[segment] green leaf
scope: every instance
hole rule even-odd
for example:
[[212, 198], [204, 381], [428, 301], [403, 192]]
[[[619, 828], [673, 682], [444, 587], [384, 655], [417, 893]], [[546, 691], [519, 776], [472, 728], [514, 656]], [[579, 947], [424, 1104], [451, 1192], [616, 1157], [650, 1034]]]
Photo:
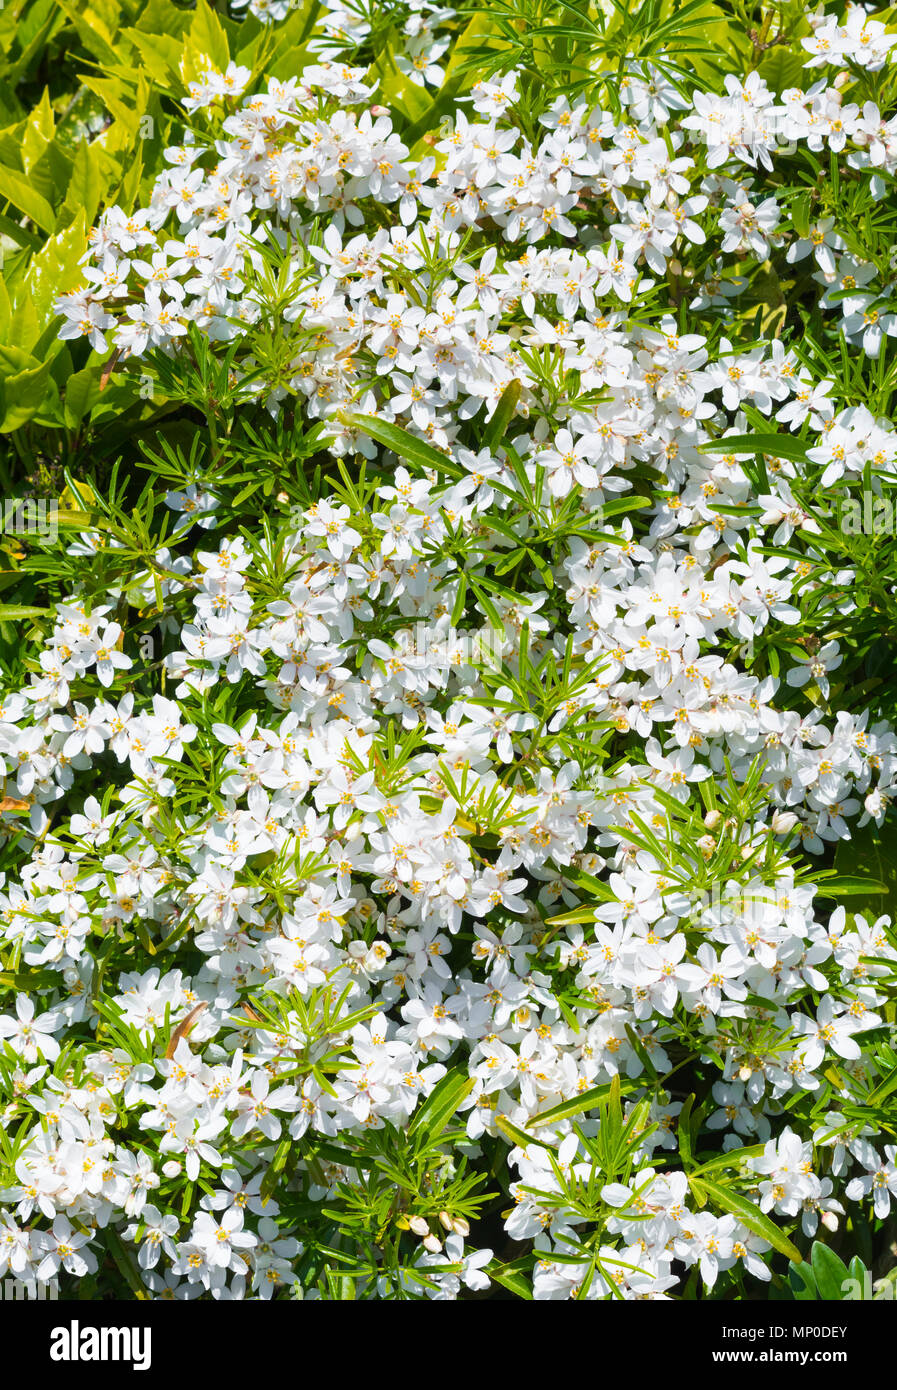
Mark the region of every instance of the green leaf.
[[803, 194], [791, 203], [791, 214], [794, 227], [800, 237], [807, 238], [810, 228], [811, 198], [809, 194]]
[[813, 1269], [805, 1261], [789, 1264], [788, 1282], [794, 1297], [798, 1301], [815, 1301], [818, 1297]]
[[753, 435], [730, 435], [695, 446], [699, 451], [722, 455], [742, 453], [764, 454], [799, 462], [807, 462], [807, 450], [805, 445], [791, 436], [783, 433], [765, 433]]
[[[595, 1108], [610, 1096], [612, 1089], [611, 1085], [605, 1084], [588, 1089], [576, 1096], [564, 1101], [548, 1110], [533, 1116], [527, 1121], [527, 1128], [532, 1129], [548, 1124], [552, 1124]], [[631, 1082], [626, 1085], [627, 1092], [636, 1089], [636, 1082]], [[613, 1080], [619, 1083], [619, 1076]], [[622, 1083], [618, 1089], [622, 1090]]]
[[75, 29], [84, 47], [106, 66], [113, 66], [120, 60], [115, 41], [116, 34], [108, 21], [112, 16], [103, 16], [101, 12], [102, 6], [95, 4], [76, 3], [76, 0], [56, 0]]
[[570, 882], [577, 888], [583, 891], [594, 895], [604, 902], [617, 901], [615, 895], [609, 885], [584, 871], [579, 871], [570, 878]]
[[816, 896], [824, 898], [833, 898], [838, 899], [844, 896], [871, 895], [882, 895], [888, 893], [888, 885], [869, 878], [840, 875], [832, 878], [821, 878], [816, 886]]
[[[265, 63], [265, 76], [283, 79], [293, 76], [301, 69], [305, 47], [312, 34], [322, 7], [321, 0], [300, 0], [283, 22], [271, 27], [266, 33], [273, 31], [273, 50]], [[241, 63], [250, 63], [249, 55], [242, 50], [239, 56]]]
[[106, 1226], [105, 1233], [111, 1254], [119, 1271], [136, 1299], [141, 1300], [148, 1300], [150, 1295], [141, 1278], [132, 1256], [124, 1244], [118, 1232], [112, 1226]]
[[229, 45], [225, 31], [217, 15], [210, 7], [206, 0], [198, 0], [193, 21], [188, 36], [189, 47], [211, 60], [212, 64], [220, 73], [224, 73], [230, 61]]
[[0, 166], [0, 198], [4, 199], [46, 233], [53, 233], [56, 225], [56, 213], [48, 201], [34, 188], [27, 175], [4, 166]]
[[408, 1134], [413, 1135], [423, 1132], [431, 1139], [435, 1139], [442, 1133], [462, 1102], [474, 1087], [475, 1079], [469, 1076], [466, 1069], [458, 1067], [450, 1071], [440, 1080], [423, 1105], [416, 1110], [408, 1127]]
[[140, 31], [167, 35], [176, 38], [183, 36], [190, 27], [193, 18], [190, 11], [181, 9], [169, 0], [146, 0], [140, 11], [139, 17], [136, 22], [136, 28]]
[[[778, 47], [762, 55], [759, 67], [759, 74], [773, 92], [780, 94], [789, 88], [801, 87], [806, 80], [804, 68], [804, 54], [791, 52], [788, 47]], [[808, 229], [802, 230], [794, 221], [800, 236], [806, 236]]]
[[811, 1250], [811, 1263], [819, 1295], [822, 1299], [830, 1301], [843, 1301], [844, 1291], [842, 1287], [851, 1277], [847, 1267], [839, 1257], [827, 1246], [816, 1239]]
[[0, 375], [6, 407], [0, 419], [0, 433], [9, 433], [28, 421], [39, 409], [45, 397], [50, 373], [50, 362], [41, 362], [13, 347], [0, 347]]
[[412, 464], [422, 471], [435, 469], [456, 478], [463, 476], [462, 470], [425, 441], [413, 435], [403, 428], [370, 416], [353, 415], [340, 417], [347, 426], [358, 430], [397, 454], [401, 459]]
[[486, 1271], [491, 1279], [500, 1284], [518, 1297], [527, 1301], [533, 1301], [533, 1295], [531, 1282], [527, 1280], [521, 1272], [508, 1266], [497, 1270], [490, 1268]]
[[167, 35], [144, 33], [133, 28], [125, 31], [127, 37], [138, 51], [142, 67], [146, 73], [163, 92], [170, 93], [181, 90], [183, 86], [180, 76], [179, 67], [183, 46], [181, 42]]
[[795, 1263], [801, 1263], [801, 1255], [797, 1248], [784, 1234], [779, 1227], [750, 1200], [733, 1190], [703, 1177], [699, 1178], [689, 1174], [689, 1183], [696, 1195], [700, 1194], [724, 1211], [734, 1215], [752, 1232], [768, 1242], [772, 1247]]
[[431, 108], [431, 102], [424, 87], [413, 82], [398, 69], [394, 62], [389, 48], [383, 48], [368, 75], [368, 80], [376, 86], [379, 101], [390, 108], [398, 118], [395, 123], [401, 134], [411, 122], [418, 122], [423, 114]]
[[[88, 245], [84, 210], [79, 208], [77, 216], [64, 230], [49, 238], [30, 262], [26, 283], [27, 291], [22, 297], [15, 313], [28, 315], [30, 342], [17, 336], [14, 340], [31, 349], [36, 347], [39, 338], [53, 318], [53, 304], [57, 296], [73, 288], [81, 279], [79, 259]], [[55, 329], [51, 328], [50, 342], [56, 341]]]
[[766, 1146], [762, 1143], [743, 1147], [734, 1150], [730, 1150], [700, 1165], [695, 1171], [695, 1175], [698, 1176], [703, 1173], [721, 1168], [734, 1168], [741, 1162], [748, 1159], [761, 1156]]
[[32, 618], [41, 618], [51, 615], [51, 610], [47, 608], [24, 605], [0, 605], [0, 622], [17, 621]]
[[[550, 1145], [532, 1135], [528, 1134], [517, 1126], [505, 1115], [500, 1114], [495, 1116], [494, 1123], [497, 1129], [514, 1144], [524, 1149], [533, 1144], [541, 1148], [550, 1149]], [[533, 1120], [528, 1122], [532, 1126]]]
[[677, 1126], [679, 1149], [684, 1168], [689, 1168], [693, 1160], [693, 1147], [691, 1127], [691, 1113], [696, 1098], [695, 1094], [691, 1092], [683, 1103], [679, 1114]]
[[101, 367], [97, 366], [88, 367], [70, 376], [65, 386], [64, 409], [66, 426], [70, 429], [77, 429], [85, 417], [99, 398]]
[[287, 1165], [294, 1143], [291, 1137], [287, 1136], [279, 1142], [273, 1158], [263, 1177], [260, 1187], [259, 1192], [263, 1205], [267, 1203], [279, 1184], [282, 1175]]
[[59, 11], [55, 0], [39, 0], [29, 11], [26, 21], [19, 20], [18, 24], [21, 53], [17, 60], [6, 69], [5, 78], [11, 90], [28, 72], [35, 59], [42, 55], [51, 38], [65, 23], [65, 18]]
[[592, 907], [581, 907], [553, 917], [546, 919], [546, 924], [552, 926], [563, 926], [590, 923], [595, 922], [596, 908]]
[[83, 142], [77, 146], [72, 169], [66, 192], [63, 208], [74, 214], [83, 206], [87, 223], [91, 224], [95, 221], [107, 183], [102, 150], [96, 146]]
[[14, 972], [10, 971], [0, 972], [0, 987], [25, 993], [41, 989], [52, 989], [58, 986], [59, 976], [55, 972], [44, 970]]
[[482, 436], [482, 446], [492, 452], [499, 446], [515, 413], [522, 389], [520, 381], [516, 379], [510, 382], [503, 392]]
[[[834, 866], [838, 879], [821, 881], [818, 891], [822, 893], [841, 879], [866, 882], [865, 890], [854, 890], [855, 901], [851, 904], [851, 911], [861, 913], [873, 921], [897, 902], [897, 818], [892, 814], [888, 814], [880, 827], [871, 822], [861, 828], [852, 826], [850, 839], [840, 841], [835, 854]], [[881, 901], [879, 897], [883, 890], [887, 895], [886, 901]], [[873, 879], [865, 880], [866, 873], [874, 875]]]

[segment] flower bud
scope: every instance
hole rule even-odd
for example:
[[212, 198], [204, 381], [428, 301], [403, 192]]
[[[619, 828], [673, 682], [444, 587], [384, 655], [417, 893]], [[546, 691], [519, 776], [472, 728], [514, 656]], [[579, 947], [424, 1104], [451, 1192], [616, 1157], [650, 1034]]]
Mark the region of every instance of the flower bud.
[[785, 835], [795, 828], [798, 819], [795, 813], [789, 812], [777, 812], [773, 814], [771, 823], [773, 831], [777, 834]]
[[179, 1175], [182, 1169], [182, 1165], [180, 1161], [173, 1159], [166, 1162], [162, 1165], [162, 1173], [167, 1178], [173, 1178]]
[[717, 810], [710, 810], [704, 815], [703, 823], [708, 830], [714, 830], [721, 820], [721, 813]]
[[440, 1253], [442, 1249], [442, 1245], [437, 1236], [430, 1234], [424, 1238], [423, 1243], [424, 1247], [431, 1253], [436, 1254]]
[[453, 1228], [453, 1223], [450, 1215], [445, 1209], [439, 1213], [439, 1219], [442, 1225], [447, 1231], [451, 1231]]
[[420, 1215], [410, 1218], [409, 1223], [410, 1229], [416, 1234], [422, 1237], [429, 1235], [429, 1227], [428, 1222]]
[[452, 1223], [452, 1227], [455, 1233], [463, 1237], [467, 1237], [470, 1232], [470, 1226], [468, 1221], [462, 1217], [457, 1217]]

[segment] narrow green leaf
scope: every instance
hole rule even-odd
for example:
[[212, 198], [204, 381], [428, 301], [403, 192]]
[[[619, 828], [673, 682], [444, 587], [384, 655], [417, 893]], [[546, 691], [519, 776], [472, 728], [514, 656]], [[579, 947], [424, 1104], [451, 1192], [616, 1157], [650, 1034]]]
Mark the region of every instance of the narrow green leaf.
[[0, 622], [21, 620], [29, 618], [39, 618], [49, 616], [51, 610], [40, 607], [24, 605], [0, 605]]
[[689, 1183], [695, 1193], [700, 1192], [719, 1208], [734, 1215], [752, 1232], [768, 1242], [777, 1251], [796, 1263], [801, 1263], [801, 1256], [795, 1245], [786, 1237], [779, 1227], [750, 1200], [729, 1188], [703, 1177], [699, 1178], [689, 1174]]
[[141, 1280], [138, 1270], [129, 1251], [125, 1246], [118, 1232], [113, 1227], [108, 1226], [105, 1233], [108, 1241], [109, 1248], [116, 1265], [137, 1300], [149, 1300], [149, 1292]]
[[692, 1093], [686, 1099], [682, 1105], [678, 1119], [677, 1128], [680, 1155], [685, 1169], [689, 1168], [693, 1160], [692, 1137], [690, 1127], [690, 1120], [691, 1112], [696, 1096]]
[[460, 1105], [473, 1088], [476, 1080], [467, 1074], [466, 1069], [458, 1067], [450, 1071], [440, 1080], [423, 1105], [416, 1110], [408, 1127], [409, 1136], [424, 1132], [433, 1140], [441, 1134]]
[[[494, 1121], [496, 1128], [517, 1146], [523, 1148], [533, 1144], [548, 1150], [551, 1146], [539, 1139], [525, 1132], [518, 1127], [504, 1115], [497, 1115]], [[529, 1125], [533, 1126], [533, 1120], [529, 1120]]]
[[[594, 1108], [611, 1094], [611, 1086], [606, 1084], [588, 1089], [580, 1094], [530, 1118], [527, 1123], [527, 1128], [532, 1129], [573, 1117]], [[626, 1091], [635, 1090], [636, 1082], [627, 1083]]]
[[695, 1176], [721, 1168], [731, 1168], [737, 1166], [741, 1161], [762, 1155], [765, 1145], [761, 1143], [755, 1145], [743, 1147], [724, 1153], [701, 1165], [693, 1171]]
[[730, 435], [695, 446], [699, 451], [722, 455], [742, 453], [764, 454], [783, 458], [797, 462], [807, 462], [807, 449], [805, 445], [788, 434], [763, 433], [754, 435]]
[[533, 1297], [531, 1285], [520, 1272], [509, 1268], [503, 1268], [499, 1272], [488, 1268], [487, 1272], [492, 1280], [500, 1284], [518, 1297], [527, 1301], [532, 1301]]
[[816, 895], [819, 897], [839, 899], [844, 896], [855, 896], [868, 894], [881, 895], [885, 894], [889, 891], [886, 885], [872, 879], [841, 875], [833, 878], [825, 879], [821, 878], [816, 886]]
[[499, 446], [509, 425], [515, 414], [522, 388], [519, 380], [513, 379], [503, 391], [495, 410], [484, 431], [482, 439], [483, 446], [492, 452]]
[[402, 459], [422, 470], [436, 470], [456, 478], [463, 476], [462, 470], [425, 441], [420, 439], [401, 427], [370, 416], [352, 415], [341, 417], [347, 426], [358, 430], [394, 452]]

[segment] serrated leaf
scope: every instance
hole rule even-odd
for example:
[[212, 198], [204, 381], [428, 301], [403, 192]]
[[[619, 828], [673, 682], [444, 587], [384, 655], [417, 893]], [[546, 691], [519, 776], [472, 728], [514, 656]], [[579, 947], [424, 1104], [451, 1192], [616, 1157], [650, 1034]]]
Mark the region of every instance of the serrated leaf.
[[[216, 13], [211, 9], [206, 0], [198, 0], [188, 36], [188, 48], [208, 59], [216, 70], [223, 74], [226, 70], [230, 61], [229, 45], [225, 31]], [[190, 79], [199, 75], [199, 69], [207, 65], [199, 64], [196, 71], [189, 74]], [[187, 76], [186, 63], [182, 68], [182, 72]]]

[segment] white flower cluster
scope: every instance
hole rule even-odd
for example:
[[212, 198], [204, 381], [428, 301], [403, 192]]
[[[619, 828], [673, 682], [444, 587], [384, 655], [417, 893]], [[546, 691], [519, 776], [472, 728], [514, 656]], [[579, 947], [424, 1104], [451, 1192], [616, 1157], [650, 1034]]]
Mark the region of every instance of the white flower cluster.
[[[856, 1038], [881, 1024], [895, 958], [889, 920], [825, 912], [789, 844], [817, 854], [884, 812], [897, 792], [897, 736], [888, 724], [826, 705], [841, 649], [834, 641], [762, 680], [743, 669], [750, 644], [799, 624], [809, 568], [766, 549], [815, 530], [792, 489], [821, 472], [821, 487], [895, 473], [897, 430], [860, 404], [841, 401], [778, 340], [747, 343], [736, 319], [745, 269], [785, 248], [782, 265], [806, 260], [849, 340], [874, 357], [897, 317], [874, 309], [891, 285], [846, 250], [843, 228], [824, 218], [801, 230], [763, 181], [783, 142], [839, 153], [870, 185], [897, 170], [897, 119], [843, 105], [838, 87], [771, 93], [757, 75], [688, 101], [659, 74], [629, 75], [623, 114], [556, 101], [533, 144], [513, 124], [516, 74], [473, 88], [473, 109], [421, 159], [412, 158], [360, 71], [330, 61], [325, 44], [312, 68], [244, 98], [249, 71], [235, 67], [193, 85], [188, 106], [219, 122], [216, 139], [190, 130], [143, 210], [107, 209], [95, 229], [83, 287], [61, 298], [62, 336], [129, 357], [176, 351], [191, 324], [215, 343], [236, 342], [245, 404], [299, 397], [337, 458], [379, 455], [353, 411], [436, 448], [427, 468], [391, 467], [352, 507], [336, 489], [295, 513], [276, 536], [226, 535], [194, 548], [191, 529], [216, 527], [216, 478], [196, 473], [164, 497], [178, 519], [170, 547], [103, 604], [68, 595], [28, 683], [2, 698], [0, 736], [11, 837], [28, 811], [18, 870], [0, 894], [3, 944], [48, 983], [41, 1014], [24, 994], [0, 1023], [11, 1073], [16, 1183], [0, 1192], [0, 1270], [39, 1280], [89, 1271], [110, 1224], [137, 1246], [140, 1275], [156, 1297], [267, 1297], [294, 1278], [302, 1223], [260, 1189], [280, 1144], [402, 1127], [451, 1067], [464, 1067], [473, 1086], [462, 1103], [469, 1150], [510, 1138], [553, 1107], [619, 1078], [629, 1120], [648, 1095], [631, 1178], [602, 1184], [610, 1217], [591, 1263], [578, 1260], [582, 1188], [598, 1166], [599, 1121], [554, 1121], [547, 1143], [508, 1148], [515, 1205], [504, 1231], [535, 1248], [534, 1297], [664, 1298], [692, 1265], [708, 1287], [735, 1266], [767, 1280], [769, 1244], [737, 1219], [690, 1206], [687, 1176], [647, 1165], [675, 1145], [681, 1102], [647, 1085], [685, 1045], [720, 1067], [707, 1124], [729, 1154], [747, 1139], [767, 1145], [743, 1170], [759, 1209], [815, 1229], [845, 1211], [813, 1153], [835, 1143], [834, 1179], [862, 1167], [839, 1192], [886, 1214], [896, 1169], [839, 1115], [812, 1137], [780, 1125], [788, 1099], [815, 1091], [835, 1058], [846, 1089], [871, 1074]], [[487, 1287], [493, 1252], [466, 1245], [467, 1221], [434, 1230], [418, 1216], [416, 1270], [433, 1298]], [[253, 331], [265, 314], [263, 228], [287, 261], [295, 356], [283, 381], [257, 381]], [[161, 595], [169, 605], [164, 694], [141, 695], [127, 615]], [[823, 19], [806, 48], [880, 67], [894, 39], [854, 9], [842, 27]], [[452, 12], [412, 13], [409, 80], [441, 81], [431, 29]], [[290, 1178], [323, 1205], [357, 1172], [299, 1157]], [[782, 457], [768, 452], [762, 489], [743, 442], [754, 413], [783, 425]], [[343, 1010], [323, 1030], [339, 1056], [327, 1075], [309, 1061], [314, 1011], [328, 988]], [[152, 1198], [181, 1172], [205, 1192], [191, 1220], [163, 1213]], [[507, 443], [464, 448], [461, 429], [511, 401]], [[690, 284], [682, 261], [712, 243], [711, 273]], [[813, 683], [822, 704], [801, 715], [793, 695]], [[650, 319], [639, 312], [664, 281], [669, 304]], [[54, 1065], [70, 1043], [80, 1055], [77, 1075]], [[278, 20], [284, 5], [249, 0], [252, 14]], [[732, 786], [754, 795], [741, 818], [730, 807]], [[608, 736], [624, 751], [607, 765], [594, 758]], [[647, 509], [636, 489], [650, 474], [659, 492]], [[548, 408], [545, 362], [562, 385]], [[803, 461], [786, 447], [809, 424]], [[334, 11], [324, 38], [351, 22]], [[717, 312], [731, 338], [706, 329]]]
[[862, 4], [848, 3], [843, 20], [840, 24], [836, 15], [825, 14], [823, 6], [814, 14], [807, 16], [814, 31], [812, 37], [801, 39], [803, 48], [812, 55], [806, 65], [811, 68], [827, 64], [845, 65], [853, 63], [872, 72], [878, 71], [884, 66], [897, 39], [897, 35], [887, 33], [884, 24], [871, 18]]

